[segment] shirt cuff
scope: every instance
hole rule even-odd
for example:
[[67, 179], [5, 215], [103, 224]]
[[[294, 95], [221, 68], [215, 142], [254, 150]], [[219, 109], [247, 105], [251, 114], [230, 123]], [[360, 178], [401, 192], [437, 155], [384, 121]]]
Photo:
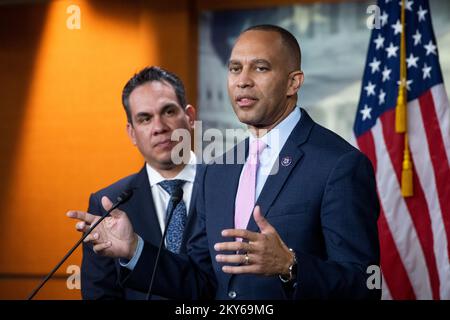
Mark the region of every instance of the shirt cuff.
[[142, 253], [144, 245], [144, 242], [142, 238], [138, 235], [138, 242], [133, 256], [131, 260], [123, 259], [119, 259], [119, 262], [120, 266], [124, 267], [132, 271], [133, 271]]

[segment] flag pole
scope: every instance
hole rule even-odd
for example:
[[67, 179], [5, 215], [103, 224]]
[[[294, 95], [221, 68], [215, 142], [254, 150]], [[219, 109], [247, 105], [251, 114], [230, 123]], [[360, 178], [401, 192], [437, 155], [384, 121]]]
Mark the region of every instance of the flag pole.
[[401, 186], [401, 193], [403, 197], [408, 197], [413, 196], [413, 178], [412, 165], [409, 148], [407, 126], [407, 96], [406, 51], [406, 43], [405, 9], [405, 0], [402, 0], [401, 11], [401, 21], [402, 27], [400, 49], [400, 82], [397, 100], [395, 119], [395, 127], [397, 133], [404, 133], [404, 147], [402, 167]]

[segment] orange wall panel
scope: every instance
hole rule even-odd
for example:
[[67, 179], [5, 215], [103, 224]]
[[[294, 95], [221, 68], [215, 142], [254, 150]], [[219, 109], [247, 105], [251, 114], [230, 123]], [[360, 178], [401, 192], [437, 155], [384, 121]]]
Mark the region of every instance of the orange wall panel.
[[[187, 1], [169, 1], [163, 5], [142, 1], [61, 1], [35, 4], [0, 6], [0, 18], [9, 16], [0, 26], [9, 30], [0, 32], [2, 45], [0, 49], [1, 67], [6, 73], [0, 77], [0, 92], [3, 102], [0, 108], [0, 117], [9, 121], [0, 124], [2, 137], [9, 142], [0, 144], [3, 199], [0, 212], [0, 299], [24, 299], [38, 279], [25, 277], [43, 275], [49, 271], [80, 236], [65, 214], [68, 209], [86, 209], [90, 193], [140, 169], [143, 159], [127, 138], [125, 129], [126, 119], [121, 103], [121, 90], [131, 75], [146, 65], [160, 65], [178, 73], [186, 83], [189, 99], [194, 102], [196, 78], [193, 71], [191, 58], [197, 55], [191, 51], [196, 34], [192, 34], [192, 22]], [[38, 297], [52, 299], [79, 298], [79, 290], [64, 290], [65, 269], [71, 264], [80, 265], [82, 251], [78, 251], [58, 272], [59, 279], [54, 280]], [[70, 15], [65, 11], [71, 3], [80, 7], [81, 29], [70, 30], [65, 24]], [[24, 24], [16, 23], [24, 19], [29, 22]], [[31, 41], [22, 41], [25, 36]]]

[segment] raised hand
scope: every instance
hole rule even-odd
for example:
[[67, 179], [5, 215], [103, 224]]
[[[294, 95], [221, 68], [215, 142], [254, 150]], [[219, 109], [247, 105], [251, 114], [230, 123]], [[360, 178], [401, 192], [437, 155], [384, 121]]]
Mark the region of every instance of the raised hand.
[[[220, 254], [216, 255], [216, 260], [224, 264], [222, 269], [225, 273], [236, 274], [242, 274], [246, 273], [255, 274], [260, 274], [268, 276], [289, 274], [289, 267], [293, 262], [294, 257], [282, 240], [275, 229], [261, 214], [259, 206], [256, 206], [253, 212], [253, 216], [261, 232], [260, 233], [239, 229], [227, 229], [222, 231], [222, 236], [226, 237], [241, 238], [248, 241], [240, 241], [216, 243], [214, 247], [216, 251], [222, 252], [227, 251], [238, 252], [238, 254]], [[231, 266], [226, 264], [241, 264], [238, 266]]]
[[[111, 212], [109, 217], [105, 218], [86, 238], [84, 242], [92, 244], [94, 252], [100, 255], [111, 257], [131, 259], [137, 246], [137, 236], [134, 232], [132, 225], [125, 212], [116, 209]], [[76, 225], [76, 229], [81, 232], [85, 232], [100, 219], [100, 217], [83, 211], [68, 211], [67, 216], [71, 218], [81, 220]], [[109, 210], [112, 206], [112, 202], [107, 197], [103, 197], [101, 201], [105, 210]]]

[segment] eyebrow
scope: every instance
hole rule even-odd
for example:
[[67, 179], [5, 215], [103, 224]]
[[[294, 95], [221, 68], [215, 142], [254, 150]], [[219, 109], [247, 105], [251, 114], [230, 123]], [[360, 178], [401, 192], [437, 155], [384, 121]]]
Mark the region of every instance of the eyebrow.
[[150, 117], [151, 115], [150, 113], [146, 112], [140, 112], [136, 114], [136, 118], [146, 117]]
[[271, 64], [268, 60], [264, 59], [255, 59], [251, 61], [253, 62], [251, 63], [258, 64], [264, 64], [271, 65]]
[[[175, 103], [169, 102], [163, 106], [159, 112], [159, 113], [163, 113], [167, 111], [167, 110], [171, 108], [175, 108], [179, 107], [179, 105]], [[136, 118], [143, 117], [149, 117], [153, 115], [147, 112], [140, 112], [136, 114]]]
[[[253, 64], [266, 64], [270, 66], [271, 66], [271, 64], [268, 60], [264, 59], [254, 59], [249, 61]], [[229, 60], [228, 65], [241, 65], [242, 63], [238, 60]]]
[[[169, 109], [172, 108], [176, 108], [180, 107], [180, 105], [176, 103], [172, 102], [170, 102], [166, 103], [163, 107], [162, 106], [161, 113], [163, 113]], [[182, 106], [181, 109], [183, 109]]]
[[239, 61], [235, 60], [229, 60], [228, 63], [228, 65], [232, 65], [241, 64]]

